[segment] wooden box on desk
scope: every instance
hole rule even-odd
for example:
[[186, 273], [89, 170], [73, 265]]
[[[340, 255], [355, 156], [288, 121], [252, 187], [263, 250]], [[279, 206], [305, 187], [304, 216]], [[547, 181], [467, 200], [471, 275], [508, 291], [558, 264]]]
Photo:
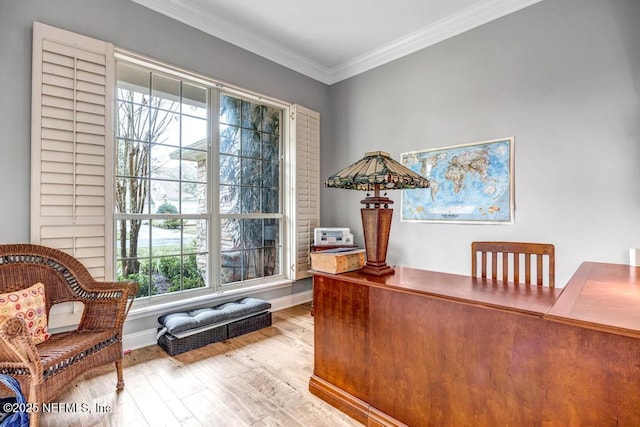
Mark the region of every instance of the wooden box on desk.
[[342, 248], [340, 249], [331, 249], [324, 251], [311, 252], [311, 269], [317, 271], [335, 274], [340, 273], [357, 270], [363, 267], [365, 262], [365, 249], [348, 249]]

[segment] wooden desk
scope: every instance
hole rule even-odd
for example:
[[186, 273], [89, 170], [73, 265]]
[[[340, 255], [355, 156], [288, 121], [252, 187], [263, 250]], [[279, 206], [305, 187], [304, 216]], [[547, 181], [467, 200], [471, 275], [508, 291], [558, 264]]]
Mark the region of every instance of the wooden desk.
[[[640, 326], [616, 324], [614, 320], [602, 323], [603, 318], [575, 320], [571, 317], [588, 316], [586, 306], [601, 299], [601, 294], [592, 294], [589, 280], [606, 282], [607, 268], [584, 264], [564, 290], [510, 285], [462, 276], [398, 267], [393, 275], [376, 277], [354, 272], [337, 275], [314, 273], [315, 341], [315, 364], [309, 387], [311, 392], [367, 425], [495, 426], [500, 425], [531, 426], [640, 425], [640, 331]], [[640, 297], [639, 283], [625, 288], [623, 277], [636, 277], [626, 266], [627, 273], [608, 281], [619, 284], [612, 287], [618, 296], [621, 288]], [[596, 286], [601, 293], [607, 286]]]
[[619, 264], [584, 262], [571, 279], [561, 296], [548, 313], [545, 318], [551, 320], [636, 338], [640, 338], [640, 269]]

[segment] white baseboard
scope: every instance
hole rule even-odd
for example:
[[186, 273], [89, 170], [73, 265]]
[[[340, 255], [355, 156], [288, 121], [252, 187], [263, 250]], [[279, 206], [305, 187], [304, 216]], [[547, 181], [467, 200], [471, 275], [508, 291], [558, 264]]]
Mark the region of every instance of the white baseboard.
[[[123, 348], [125, 352], [157, 344], [157, 338], [156, 340], [157, 330], [155, 329], [149, 329], [124, 335], [123, 338]], [[307, 291], [301, 292], [295, 294], [277, 298], [268, 301], [272, 306], [271, 310], [276, 311], [311, 301], [313, 293], [311, 289]]]
[[126, 354], [129, 351], [149, 346], [150, 345], [157, 344], [156, 336], [158, 331], [155, 329], [150, 329], [123, 335], [123, 349]]
[[307, 291], [301, 292], [286, 296], [273, 299], [268, 301], [272, 306], [272, 311], [276, 311], [295, 306], [307, 302], [312, 301], [313, 293], [312, 289]]

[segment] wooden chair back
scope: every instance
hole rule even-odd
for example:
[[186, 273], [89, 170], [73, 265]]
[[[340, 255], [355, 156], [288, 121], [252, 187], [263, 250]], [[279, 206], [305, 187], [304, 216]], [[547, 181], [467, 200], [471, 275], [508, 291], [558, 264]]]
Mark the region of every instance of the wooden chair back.
[[[553, 244], [514, 242], [472, 242], [472, 276], [487, 280], [489, 272], [492, 280], [498, 280], [498, 271], [502, 272], [502, 281], [507, 282], [511, 281], [515, 284], [531, 284], [532, 274], [532, 257], [535, 258], [535, 278], [538, 286], [544, 286], [545, 257], [547, 266], [547, 286], [555, 288], [555, 249]], [[521, 275], [522, 264], [524, 260], [524, 279]], [[480, 257], [480, 263], [477, 262]], [[480, 277], [478, 274], [480, 269]]]

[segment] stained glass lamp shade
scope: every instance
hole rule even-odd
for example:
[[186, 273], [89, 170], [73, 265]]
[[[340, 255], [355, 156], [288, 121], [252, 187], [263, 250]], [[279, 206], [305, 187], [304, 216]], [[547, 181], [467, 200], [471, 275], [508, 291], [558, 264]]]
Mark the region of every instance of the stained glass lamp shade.
[[366, 255], [366, 262], [361, 272], [378, 276], [393, 273], [393, 268], [387, 265], [386, 258], [393, 209], [388, 206], [394, 202], [385, 195], [380, 196], [380, 190], [429, 188], [429, 181], [425, 178], [392, 159], [388, 153], [381, 151], [367, 152], [362, 159], [331, 176], [324, 183], [328, 187], [374, 192], [373, 197], [369, 194], [360, 202], [365, 206], [361, 209]]

